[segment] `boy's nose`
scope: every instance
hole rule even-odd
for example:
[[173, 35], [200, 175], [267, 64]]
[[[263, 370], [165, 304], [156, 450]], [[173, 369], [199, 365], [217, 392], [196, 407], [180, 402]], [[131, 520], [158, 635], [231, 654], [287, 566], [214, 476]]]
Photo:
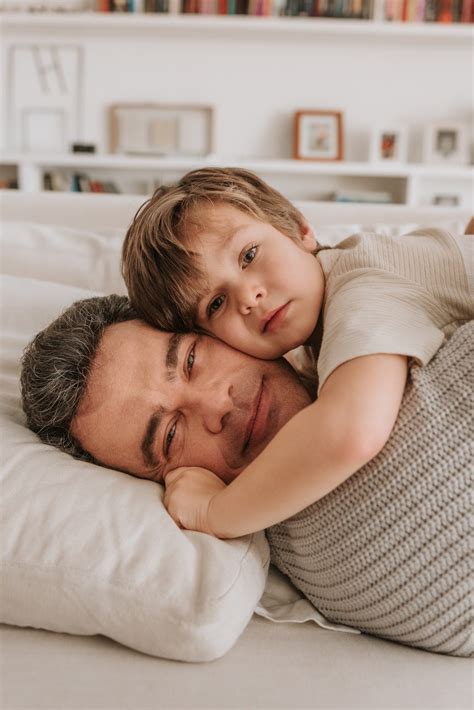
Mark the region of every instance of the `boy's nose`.
[[238, 307], [239, 311], [242, 315], [246, 315], [250, 313], [252, 309], [259, 305], [259, 304], [266, 295], [265, 289], [261, 286], [247, 285], [241, 289], [238, 295]]

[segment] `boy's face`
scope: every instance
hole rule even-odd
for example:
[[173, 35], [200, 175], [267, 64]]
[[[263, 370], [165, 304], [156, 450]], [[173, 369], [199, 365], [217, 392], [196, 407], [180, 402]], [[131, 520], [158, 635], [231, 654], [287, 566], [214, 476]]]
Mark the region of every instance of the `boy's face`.
[[198, 305], [198, 326], [237, 349], [256, 357], [268, 359], [276, 358], [308, 340], [314, 330], [321, 308], [324, 292], [324, 276], [318, 261], [313, 255], [316, 244], [312, 229], [308, 225], [301, 235], [301, 241], [296, 242], [269, 224], [258, 220], [230, 205], [222, 204], [200, 211], [199, 218], [207, 225], [188, 244], [199, 257], [208, 281], [209, 289]]

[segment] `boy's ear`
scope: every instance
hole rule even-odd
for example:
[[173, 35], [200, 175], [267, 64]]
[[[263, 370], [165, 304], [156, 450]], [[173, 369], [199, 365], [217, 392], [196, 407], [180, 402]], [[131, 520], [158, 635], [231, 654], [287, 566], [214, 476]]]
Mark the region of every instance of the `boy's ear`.
[[301, 228], [301, 241], [305, 250], [309, 252], [314, 252], [317, 246], [317, 242], [315, 234], [313, 229], [308, 223], [304, 223], [304, 224]]

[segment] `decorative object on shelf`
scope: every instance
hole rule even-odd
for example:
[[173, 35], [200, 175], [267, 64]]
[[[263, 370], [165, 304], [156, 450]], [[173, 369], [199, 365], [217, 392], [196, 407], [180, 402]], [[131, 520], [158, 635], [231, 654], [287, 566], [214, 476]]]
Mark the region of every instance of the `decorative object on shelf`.
[[294, 143], [293, 158], [300, 160], [329, 161], [338, 161], [343, 160], [343, 117], [341, 111], [313, 110], [298, 110], [294, 116]]
[[207, 105], [181, 104], [141, 104], [126, 103], [110, 106], [110, 152], [137, 155], [204, 157], [214, 153], [214, 107]]
[[6, 103], [9, 108], [8, 121], [8, 140], [9, 148], [26, 152], [49, 152], [66, 151], [69, 144], [80, 139], [82, 102], [81, 95], [83, 59], [81, 46], [37, 43], [12, 45], [8, 49], [8, 74]]
[[370, 152], [370, 161], [376, 163], [402, 164], [407, 162], [407, 129], [403, 126], [384, 126], [374, 128], [372, 134]]
[[83, 153], [94, 154], [96, 151], [96, 145], [92, 143], [76, 142], [72, 144], [71, 149], [73, 153]]
[[432, 164], [440, 164], [461, 165], [469, 163], [469, 135], [467, 125], [461, 122], [453, 121], [451, 122], [434, 123], [426, 126], [424, 130], [423, 157], [424, 162]]
[[442, 194], [433, 196], [433, 204], [441, 206], [460, 206], [460, 198], [458, 195], [448, 194]]

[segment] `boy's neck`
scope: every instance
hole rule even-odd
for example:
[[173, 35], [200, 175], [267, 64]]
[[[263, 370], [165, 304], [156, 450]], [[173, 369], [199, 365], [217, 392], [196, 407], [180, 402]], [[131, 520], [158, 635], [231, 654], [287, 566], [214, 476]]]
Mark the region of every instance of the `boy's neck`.
[[323, 333], [323, 323], [322, 312], [320, 312], [315, 328], [310, 336], [304, 344], [304, 345], [312, 348], [315, 352], [319, 353], [321, 345]]

